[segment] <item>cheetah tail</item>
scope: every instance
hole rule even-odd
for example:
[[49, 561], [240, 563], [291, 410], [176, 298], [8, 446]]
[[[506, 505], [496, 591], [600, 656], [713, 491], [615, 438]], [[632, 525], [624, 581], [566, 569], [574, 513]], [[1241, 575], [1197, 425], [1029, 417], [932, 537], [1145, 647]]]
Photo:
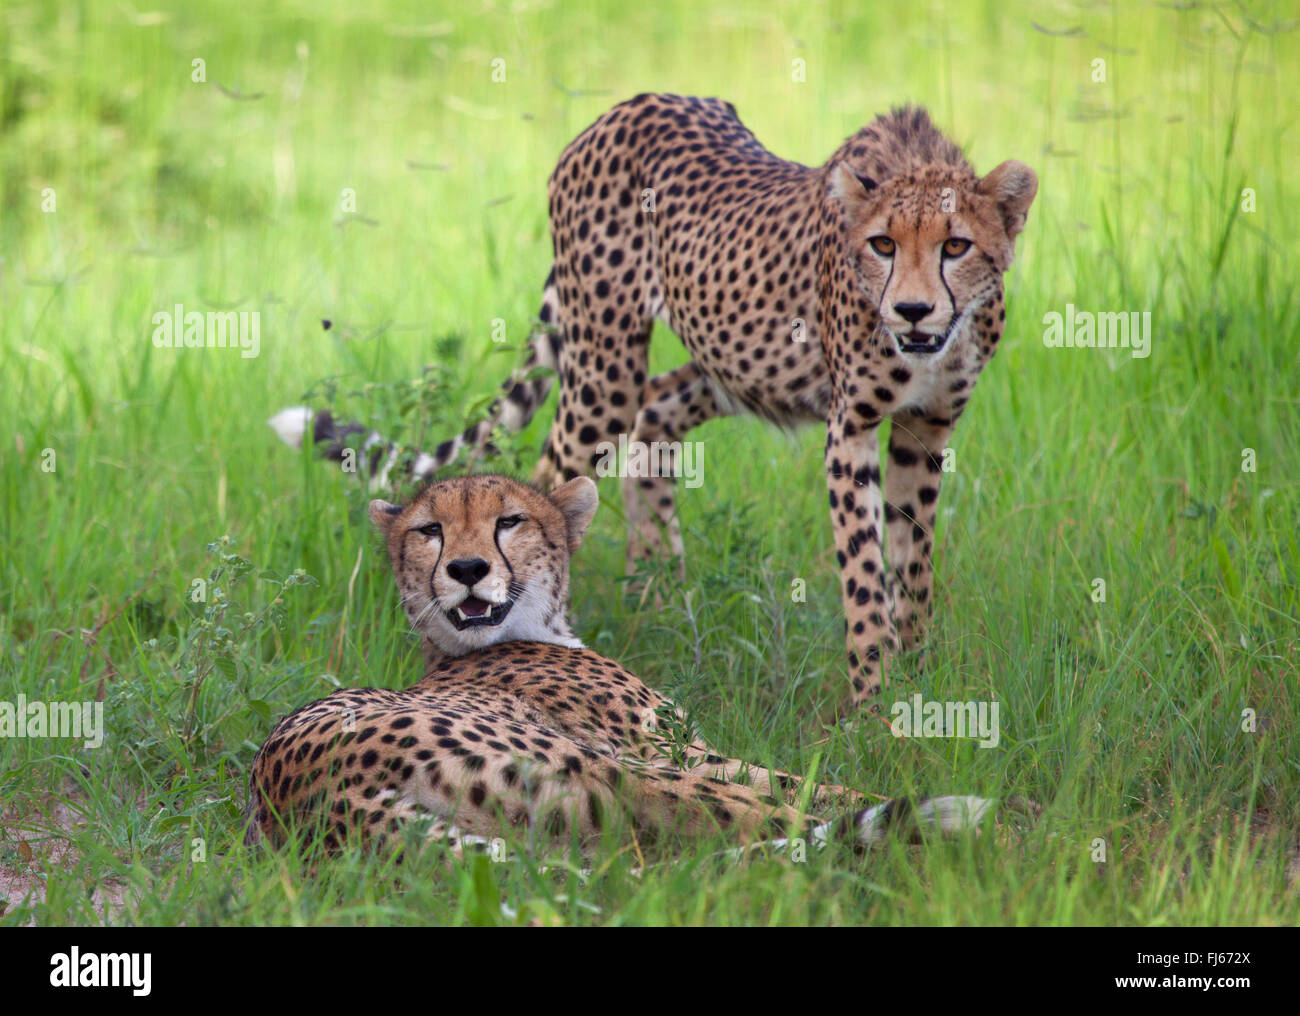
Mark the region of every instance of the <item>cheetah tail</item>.
[[[426, 481], [457, 460], [463, 449], [483, 450], [497, 424], [514, 433], [526, 426], [549, 395], [559, 363], [560, 335], [551, 324], [555, 319], [558, 298], [553, 283], [553, 275], [548, 279], [539, 316], [542, 325], [534, 330], [529, 354], [524, 364], [503, 384], [501, 395], [490, 404], [486, 416], [460, 434], [439, 444], [432, 453], [419, 451], [410, 462], [409, 478], [417, 483]], [[314, 411], [305, 407], [284, 408], [267, 422], [286, 445], [300, 449], [310, 428], [315, 448], [326, 461], [344, 462], [351, 458], [356, 470], [368, 478], [368, 488], [378, 491], [393, 487], [392, 471], [401, 458], [402, 449], [384, 436], [356, 422], [336, 420], [328, 410]], [[550, 369], [533, 377], [536, 368]]]
[[980, 827], [990, 813], [995, 812], [1003, 818], [1013, 814], [1034, 819], [1041, 813], [1041, 807], [1024, 797], [1012, 797], [1002, 801], [971, 796], [943, 796], [918, 799], [898, 798], [858, 812], [845, 820], [851, 828], [836, 830], [842, 835], [851, 834], [858, 844], [868, 848], [891, 838], [898, 838], [910, 843], [919, 843], [934, 835], [947, 836]]

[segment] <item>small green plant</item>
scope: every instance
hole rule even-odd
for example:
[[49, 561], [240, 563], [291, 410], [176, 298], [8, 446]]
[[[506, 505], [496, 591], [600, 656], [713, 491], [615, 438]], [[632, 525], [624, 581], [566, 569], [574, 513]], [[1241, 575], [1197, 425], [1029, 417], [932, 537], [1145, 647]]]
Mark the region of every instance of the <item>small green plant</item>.
[[[143, 647], [162, 662], [161, 668], [173, 691], [153, 714], [162, 719], [166, 736], [184, 757], [200, 763], [205, 750], [222, 741], [217, 732], [228, 719], [250, 710], [264, 723], [272, 718], [268, 704], [250, 691], [268, 665], [268, 651], [262, 647], [271, 634], [284, 631], [287, 613], [286, 597], [294, 587], [318, 585], [317, 581], [300, 568], [285, 576], [271, 569], [260, 569], [251, 561], [232, 550], [232, 537], [225, 536], [206, 545], [206, 551], [217, 559], [207, 577], [194, 580], [187, 594], [192, 617], [179, 639], [169, 637], [149, 639]], [[216, 674], [222, 676], [238, 693], [208, 696], [216, 708], [206, 713], [201, 707], [204, 689]], [[272, 587], [259, 607], [247, 579], [251, 576]], [[135, 696], [128, 686], [119, 686], [118, 699]], [[144, 737], [139, 746], [146, 746], [150, 739]]]
[[[341, 393], [341, 379], [338, 375], [319, 379], [302, 397], [307, 404], [327, 408], [340, 423], [358, 423], [380, 435], [396, 449], [396, 454], [388, 474], [399, 487], [420, 453], [429, 452], [449, 436], [447, 420], [485, 420], [500, 394], [494, 387], [478, 394], [464, 405], [450, 406], [444, 369], [436, 364], [425, 364], [419, 378], [386, 382], [372, 381]], [[460, 466], [474, 471], [489, 469], [523, 477], [530, 473], [536, 450], [502, 427], [496, 426], [481, 447], [463, 450]], [[493, 351], [503, 354], [493, 358], [503, 376], [509, 373], [508, 359], [523, 362], [527, 343], [523, 346], [503, 345]], [[450, 334], [435, 342], [435, 351], [442, 360], [459, 356], [464, 343], [462, 336]], [[554, 371], [542, 366], [515, 373], [515, 381], [529, 381]], [[359, 442], [365, 440], [365, 434], [356, 435]]]
[[697, 737], [694, 723], [686, 712], [668, 702], [656, 709], [655, 748], [657, 755], [668, 760], [674, 768], [686, 770], [698, 766], [702, 760], [702, 756], [689, 754], [688, 750]]
[[251, 662], [251, 647], [268, 627], [282, 629], [285, 621], [284, 594], [294, 587], [319, 584], [300, 568], [286, 577], [268, 569], [261, 571], [257, 579], [278, 586], [274, 596], [259, 610], [239, 609], [233, 595], [243, 579], [257, 568], [250, 560], [227, 550], [232, 538], [225, 536], [207, 546], [206, 551], [219, 557], [209, 579], [209, 601], [200, 618], [191, 625], [186, 647], [182, 652], [184, 680], [182, 686], [190, 692], [182, 723], [182, 738], [188, 743], [194, 735], [199, 694], [206, 679], [215, 668], [234, 680], [241, 660]]

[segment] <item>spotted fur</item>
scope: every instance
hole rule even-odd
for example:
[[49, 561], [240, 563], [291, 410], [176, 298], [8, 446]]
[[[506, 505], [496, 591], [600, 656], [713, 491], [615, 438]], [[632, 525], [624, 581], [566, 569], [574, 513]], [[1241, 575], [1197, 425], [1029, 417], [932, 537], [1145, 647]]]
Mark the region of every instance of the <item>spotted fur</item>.
[[596, 836], [618, 812], [627, 817], [640, 842], [669, 831], [696, 836], [723, 830], [742, 843], [799, 833], [818, 846], [836, 837], [865, 848], [894, 832], [910, 839], [974, 826], [989, 813], [991, 801], [968, 796], [866, 804], [862, 795], [832, 785], [809, 788], [813, 809], [837, 809], [839, 820], [801, 814], [794, 805], [800, 780], [723, 756], [697, 738], [674, 750], [659, 727], [665, 715], [681, 719], [669, 702], [620, 665], [582, 646], [567, 621], [568, 565], [596, 508], [596, 485], [583, 476], [547, 494], [507, 478], [487, 475], [437, 482], [404, 508], [375, 500], [369, 513], [385, 539], [404, 608], [423, 641], [427, 662], [425, 678], [405, 691], [358, 689], [338, 691], [280, 720], [254, 759], [250, 780], [248, 840], [281, 843], [291, 825], [317, 832], [325, 849], [338, 849], [354, 835], [384, 850], [398, 850], [408, 822], [424, 821], [426, 837], [450, 839], [453, 850], [484, 842], [507, 826], [525, 826], [554, 835]]
[[[540, 485], [593, 473], [606, 441], [675, 442], [710, 418], [747, 410], [785, 426], [813, 420], [827, 426], [825, 468], [845, 616], [853, 703], [861, 705], [880, 693], [885, 653], [916, 644], [932, 609], [932, 549], [944, 451], [981, 371], [996, 350], [1005, 322], [1002, 281], [1038, 186], [1031, 168], [1009, 160], [981, 179], [920, 108], [897, 109], [854, 134], [819, 168], [786, 161], [767, 151], [740, 121], [732, 105], [718, 100], [644, 94], [612, 108], [566, 148], [549, 181], [549, 209], [554, 253], [529, 366], [554, 366], [561, 381], [559, 405], [533, 480]], [[672, 475], [622, 481], [629, 525], [628, 566], [663, 549], [683, 554]], [[521, 427], [545, 399], [551, 378], [509, 382], [489, 419], [419, 459], [417, 474], [432, 475], [469, 443], [484, 441], [497, 421]], [[648, 342], [655, 319], [675, 330], [691, 353], [690, 362], [661, 376], [648, 377]], [[883, 483], [878, 427], [891, 418]]]

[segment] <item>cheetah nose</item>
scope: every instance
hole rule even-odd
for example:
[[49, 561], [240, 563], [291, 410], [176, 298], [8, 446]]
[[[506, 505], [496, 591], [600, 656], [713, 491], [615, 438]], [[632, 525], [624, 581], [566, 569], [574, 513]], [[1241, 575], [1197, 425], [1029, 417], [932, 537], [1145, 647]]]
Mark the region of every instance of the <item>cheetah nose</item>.
[[490, 571], [490, 565], [484, 559], [460, 559], [449, 562], [447, 566], [448, 576], [470, 588]]
[[916, 324], [932, 312], [935, 307], [931, 304], [927, 304], [916, 302], [903, 302], [893, 304], [894, 311], [908, 322], [912, 324]]

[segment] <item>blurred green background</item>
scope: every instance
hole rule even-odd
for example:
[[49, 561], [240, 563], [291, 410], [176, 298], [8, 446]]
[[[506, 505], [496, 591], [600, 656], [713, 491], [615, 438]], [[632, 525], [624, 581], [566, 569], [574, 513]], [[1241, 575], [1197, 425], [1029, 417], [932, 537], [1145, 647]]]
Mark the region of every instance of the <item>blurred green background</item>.
[[[737, 870], [703, 885], [692, 873], [557, 886], [534, 871], [495, 865], [492, 877], [548, 920], [991, 922], [1215, 920], [1294, 922], [1297, 818], [1298, 490], [1300, 339], [1295, 302], [1297, 15], [1293, 4], [821, 3], [217, 4], [8, 3], [0, 14], [0, 521], [0, 695], [107, 701], [109, 743], [89, 754], [56, 742], [0, 740], [9, 921], [96, 921], [82, 889], [94, 882], [141, 921], [488, 920], [472, 871], [459, 870], [426, 899], [409, 867], [410, 893], [377, 910], [371, 869], [348, 865], [303, 897], [281, 891], [277, 863], [236, 848], [246, 765], [275, 717], [341, 683], [404, 686], [419, 667], [356, 484], [278, 444], [264, 420], [308, 394], [423, 442], [459, 431], [517, 362], [549, 265], [545, 180], [564, 145], [612, 104], [644, 90], [723, 96], [777, 155], [816, 165], [877, 113], [906, 100], [924, 104], [982, 174], [1007, 157], [1033, 165], [1041, 186], [1008, 276], [1008, 332], [961, 424], [941, 506], [936, 624], [927, 655], [899, 663], [905, 693], [1002, 702], [1003, 746], [994, 752], [861, 730], [821, 745], [813, 717], [844, 692], [842, 637], [817, 427], [786, 436], [748, 418], [707, 424], [704, 487], [682, 492], [689, 578], [659, 613], [622, 594], [622, 510], [612, 481], [592, 536], [575, 562], [575, 611], [582, 637], [678, 697], [720, 749], [799, 770], [817, 757], [834, 778], [875, 791], [1027, 792], [1053, 805], [1035, 850], [1019, 855], [899, 854], [863, 872], [846, 861]], [[189, 590], [213, 565], [204, 545], [227, 532], [239, 554], [280, 576], [304, 567], [321, 585], [289, 593], [281, 625], [236, 628], [232, 646], [213, 648]], [[153, 348], [151, 316], [180, 303], [187, 309], [260, 312], [261, 354]], [[1151, 312], [1153, 355], [1044, 347], [1043, 315], [1077, 309]], [[527, 474], [550, 419], [549, 406], [497, 463]], [[220, 875], [187, 859], [195, 835], [237, 858]], [[684, 358], [680, 343], [659, 328], [652, 361], [663, 370]], [[277, 590], [248, 578], [236, 591], [256, 614]], [[1093, 879], [1088, 843], [1109, 841], [1113, 869]], [[808, 580], [808, 603], [790, 601], [793, 579]], [[491, 342], [493, 319], [506, 321], [508, 344]], [[42, 896], [20, 901], [39, 871]], [[1243, 708], [1265, 721], [1244, 733]]]

